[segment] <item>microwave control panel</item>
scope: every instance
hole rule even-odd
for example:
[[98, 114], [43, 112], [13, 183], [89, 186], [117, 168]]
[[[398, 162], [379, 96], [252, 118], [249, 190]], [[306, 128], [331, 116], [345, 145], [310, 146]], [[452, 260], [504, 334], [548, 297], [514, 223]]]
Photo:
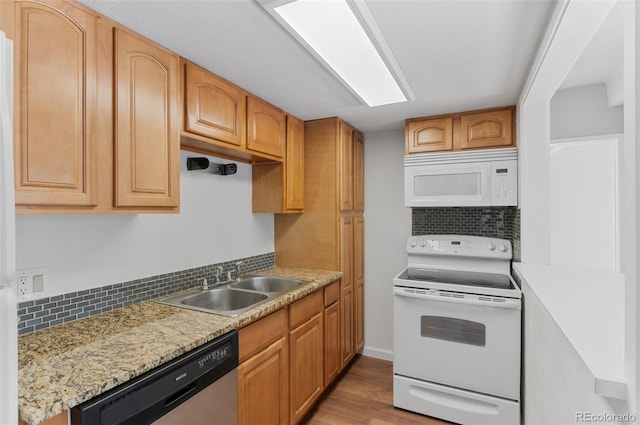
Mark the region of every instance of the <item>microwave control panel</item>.
[[508, 206], [517, 205], [517, 160], [509, 160], [505, 161], [491, 161], [491, 167], [492, 179], [491, 177], [492, 189], [491, 193], [492, 199], [491, 204], [495, 206]]

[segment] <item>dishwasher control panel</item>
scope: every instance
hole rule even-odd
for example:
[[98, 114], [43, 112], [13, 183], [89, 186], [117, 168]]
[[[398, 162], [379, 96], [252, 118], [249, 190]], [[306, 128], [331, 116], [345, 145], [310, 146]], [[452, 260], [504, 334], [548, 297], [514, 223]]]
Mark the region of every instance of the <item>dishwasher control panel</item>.
[[221, 347], [217, 347], [213, 349], [197, 361], [199, 369], [209, 369], [214, 367], [221, 363], [225, 360], [232, 357], [234, 354], [233, 345], [229, 342]]

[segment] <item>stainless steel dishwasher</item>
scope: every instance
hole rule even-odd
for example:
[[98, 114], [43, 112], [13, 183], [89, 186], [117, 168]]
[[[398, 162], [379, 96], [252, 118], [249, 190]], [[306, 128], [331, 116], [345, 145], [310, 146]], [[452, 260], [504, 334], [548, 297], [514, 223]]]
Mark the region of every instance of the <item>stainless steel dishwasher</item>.
[[134, 379], [71, 409], [71, 425], [139, 425], [144, 424], [205, 425], [237, 425], [237, 377], [238, 355], [238, 331], [232, 331]]

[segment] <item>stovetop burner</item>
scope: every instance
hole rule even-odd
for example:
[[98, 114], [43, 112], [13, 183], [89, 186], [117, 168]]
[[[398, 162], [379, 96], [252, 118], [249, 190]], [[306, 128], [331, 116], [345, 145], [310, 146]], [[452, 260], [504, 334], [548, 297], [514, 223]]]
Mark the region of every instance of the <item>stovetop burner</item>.
[[508, 275], [490, 273], [470, 272], [451, 270], [432, 269], [411, 267], [407, 271], [407, 279], [413, 280], [470, 286], [489, 288], [508, 289], [514, 289], [511, 279]]

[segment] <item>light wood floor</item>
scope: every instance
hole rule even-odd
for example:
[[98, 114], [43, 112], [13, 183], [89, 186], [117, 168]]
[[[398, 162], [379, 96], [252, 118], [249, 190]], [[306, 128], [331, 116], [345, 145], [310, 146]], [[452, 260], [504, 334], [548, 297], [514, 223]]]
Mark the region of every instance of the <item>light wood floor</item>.
[[364, 356], [358, 356], [348, 371], [324, 399], [307, 417], [302, 423], [306, 425], [338, 425], [357, 424], [380, 425], [444, 425], [449, 423], [440, 420], [398, 409], [393, 407], [392, 380], [393, 371], [391, 362]]

